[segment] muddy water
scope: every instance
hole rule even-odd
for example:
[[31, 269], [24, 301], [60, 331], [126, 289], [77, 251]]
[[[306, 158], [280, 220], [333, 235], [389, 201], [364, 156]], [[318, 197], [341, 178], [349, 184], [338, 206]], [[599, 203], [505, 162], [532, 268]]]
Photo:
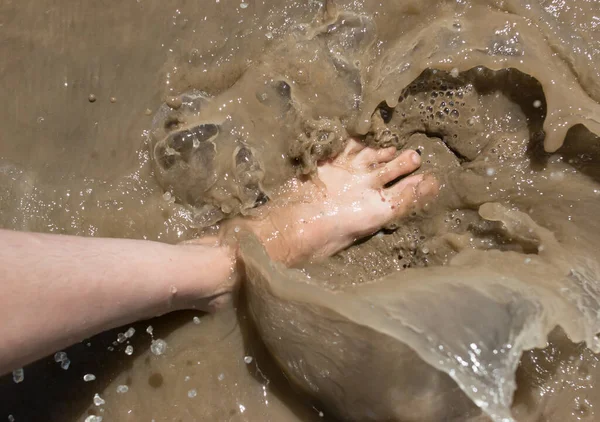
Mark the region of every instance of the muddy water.
[[[597, 294], [598, 182], [599, 60], [598, 20], [595, 2], [415, 2], [300, 4], [293, 2], [156, 2], [145, 0], [119, 5], [58, 3], [46, 8], [26, 2], [2, 4], [0, 11], [5, 38], [2, 89], [11, 100], [2, 112], [1, 225], [13, 229], [97, 236], [133, 237], [175, 242], [195, 236], [206, 227], [233, 213], [254, 214], [288, 176], [312, 171], [317, 160], [336, 153], [350, 134], [372, 145], [419, 148], [425, 159], [424, 171], [434, 172], [443, 185], [437, 204], [325, 262], [311, 263], [299, 274], [271, 265], [261, 254], [247, 253], [251, 282], [237, 309], [208, 317], [184, 313], [134, 325], [136, 333], [128, 342], [113, 344], [119, 331], [104, 334], [67, 350], [73, 364], [65, 372], [50, 358], [25, 369], [25, 383], [2, 379], [0, 412], [20, 420], [80, 420], [93, 413], [110, 420], [294, 420], [351, 419], [452, 420], [506, 418], [509, 407], [517, 420], [594, 420], [598, 405], [597, 366], [598, 298]], [[150, 351], [151, 339], [165, 339], [167, 351], [159, 356]], [[96, 381], [83, 382], [85, 373], [96, 374]], [[398, 329], [398, 325], [412, 327], [419, 335]], [[92, 404], [96, 393], [105, 403]]]

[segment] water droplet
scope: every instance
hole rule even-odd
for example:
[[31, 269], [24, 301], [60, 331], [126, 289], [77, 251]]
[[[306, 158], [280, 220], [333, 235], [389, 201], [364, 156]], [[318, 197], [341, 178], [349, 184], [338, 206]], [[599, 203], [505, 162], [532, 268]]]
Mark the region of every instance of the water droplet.
[[116, 390], [117, 392], [118, 393], [122, 393], [120, 394], [127, 393], [129, 391], [129, 387], [126, 385], [119, 385]]
[[540, 100], [535, 100], [533, 103], [533, 107], [536, 108], [542, 107], [541, 106], [542, 104]]
[[253, 359], [253, 357], [251, 356], [246, 356], [244, 357], [244, 361], [247, 365], [248, 364], [252, 363]]
[[85, 422], [102, 422], [103, 418], [102, 416], [90, 415], [85, 419]]
[[153, 354], [158, 356], [164, 354], [166, 350], [167, 346], [167, 344], [164, 340], [160, 339], [156, 339], [158, 340], [153, 340], [151, 344], [151, 350]]
[[454, 68], [450, 71], [450, 75], [454, 78], [457, 78], [459, 76], [459, 72], [458, 68]]
[[187, 394], [189, 398], [193, 398], [197, 396], [197, 391], [196, 389], [193, 389], [189, 390]]
[[129, 355], [130, 356], [132, 355], [134, 350], [133, 347], [134, 346], [128, 345], [125, 350], [125, 354]]
[[55, 353], [54, 358], [55, 362], [59, 363], [62, 362], [67, 359], [67, 355], [64, 351], [60, 351]]
[[193, 323], [196, 324], [200, 324], [201, 322], [200, 318], [196, 316], [193, 319]]
[[13, 377], [13, 381], [16, 383], [20, 383], [23, 382], [24, 378], [24, 369], [22, 368], [21, 368], [14, 370], [12, 373]]
[[135, 329], [132, 327], [130, 327], [124, 334], [126, 338], [132, 338], [135, 333]]
[[98, 393], [97, 392], [94, 396], [93, 401], [95, 406], [101, 406], [105, 404], [105, 400], [100, 397]]
[[151, 325], [147, 327], [146, 332], [151, 335], [153, 334], [153, 328]]
[[241, 3], [240, 6], [240, 8], [245, 9], [249, 6], [248, 5], [247, 3]]
[[71, 362], [69, 359], [66, 359], [60, 363], [61, 368], [64, 370], [68, 370], [70, 366]]
[[225, 377], [223, 373], [222, 373], [218, 375], [218, 379], [219, 381], [223, 381]]
[[96, 376], [92, 374], [86, 374], [83, 376], [83, 380], [86, 382], [88, 382], [96, 380]]

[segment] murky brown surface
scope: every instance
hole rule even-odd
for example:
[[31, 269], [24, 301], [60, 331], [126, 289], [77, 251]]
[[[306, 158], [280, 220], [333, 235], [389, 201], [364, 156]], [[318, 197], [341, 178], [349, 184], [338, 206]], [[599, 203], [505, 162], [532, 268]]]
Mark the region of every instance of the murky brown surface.
[[[347, 135], [358, 136], [370, 145], [420, 149], [424, 158], [423, 170], [435, 173], [443, 186], [437, 204], [326, 261], [293, 272], [270, 263], [255, 246], [244, 250], [251, 282], [237, 309], [211, 316], [180, 313], [133, 325], [137, 332], [127, 342], [112, 344], [128, 326], [67, 349], [72, 364], [65, 372], [51, 357], [25, 368], [25, 382], [15, 385], [9, 376], [0, 381], [0, 416], [24, 420], [84, 420], [90, 413], [115, 421], [261, 420], [482, 420], [512, 417], [525, 421], [595, 420], [600, 402], [597, 334], [600, 330], [598, 275], [600, 164], [600, 106], [600, 13], [594, 1], [360, 2], [329, 3], [202, 1], [165, 2], [143, 0], [121, 4], [60, 2], [44, 7], [31, 1], [0, 4], [3, 109], [0, 113], [0, 226], [13, 229], [83, 235], [142, 238], [173, 243], [196, 236], [203, 228], [235, 213], [252, 214], [290, 175], [310, 172], [317, 160], [337, 153]], [[149, 350], [152, 338], [166, 340], [167, 351], [158, 357]], [[97, 380], [83, 382], [88, 372]], [[92, 403], [96, 393], [104, 403]]]

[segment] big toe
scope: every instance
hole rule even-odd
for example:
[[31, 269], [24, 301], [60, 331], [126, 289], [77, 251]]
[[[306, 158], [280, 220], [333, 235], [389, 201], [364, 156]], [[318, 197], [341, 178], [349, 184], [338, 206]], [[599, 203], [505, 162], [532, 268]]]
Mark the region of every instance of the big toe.
[[400, 217], [406, 214], [415, 208], [421, 208], [429, 201], [435, 197], [439, 191], [439, 183], [433, 176], [427, 175], [415, 175], [406, 178], [384, 190], [386, 199], [391, 203], [392, 212], [394, 217]]

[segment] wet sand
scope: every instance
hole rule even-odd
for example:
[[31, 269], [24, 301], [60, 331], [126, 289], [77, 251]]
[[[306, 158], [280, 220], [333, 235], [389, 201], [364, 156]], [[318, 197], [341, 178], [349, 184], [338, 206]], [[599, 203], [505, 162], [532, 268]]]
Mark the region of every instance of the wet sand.
[[[344, 32], [340, 42], [334, 29], [296, 49], [290, 47], [289, 33], [306, 40], [306, 30], [295, 25], [302, 22], [318, 28], [315, 16], [324, 15], [320, 4], [209, 2], [179, 2], [171, 4], [145, 0], [124, 5], [60, 3], [44, 9], [31, 2], [0, 5], [1, 29], [4, 33], [2, 83], [8, 106], [0, 114], [2, 141], [0, 145], [0, 226], [12, 229], [99, 236], [143, 238], [173, 243], [199, 235], [205, 223], [205, 202], [186, 204], [189, 187], [177, 188], [187, 174], [154, 178], [163, 153], [154, 147], [170, 134], [203, 123], [218, 123], [222, 134], [237, 134], [221, 138], [215, 168], [224, 173], [240, 136], [265, 170], [259, 189], [269, 196], [286, 175], [311, 171], [317, 159], [334, 154], [349, 133], [378, 146], [419, 147], [427, 159], [425, 170], [447, 172], [441, 202], [446, 209], [434, 209], [322, 263], [312, 263], [303, 270], [333, 290], [372, 281], [407, 270], [446, 265], [463, 249], [527, 253], [532, 241], [516, 241], [483, 222], [476, 210], [481, 203], [504, 200], [529, 214], [573, 251], [595, 242], [596, 226], [591, 220], [572, 229], [567, 215], [583, 221], [598, 205], [591, 192], [599, 181], [596, 167], [598, 138], [578, 126], [556, 157], [547, 154], [559, 148], [571, 125], [586, 122], [592, 131], [598, 111], [598, 37], [591, 2], [541, 3], [529, 8], [516, 1], [492, 6], [526, 17], [536, 13], [538, 26], [518, 23], [502, 32], [505, 18], [482, 4], [439, 5], [415, 3], [380, 5], [338, 2], [341, 9], [373, 18], [376, 38], [369, 22], [361, 21], [363, 38]], [[248, 312], [244, 296], [236, 308], [215, 316], [181, 313], [134, 325], [136, 334], [126, 342], [113, 344], [128, 327], [101, 335], [67, 350], [72, 365], [65, 372], [51, 357], [25, 368], [25, 381], [15, 385], [9, 375], [0, 381], [0, 415], [13, 415], [16, 420], [82, 420], [95, 413], [107, 420], [336, 420], [334, 400], [326, 393], [309, 396], [290, 387], [287, 376], [298, 386], [291, 371], [284, 376], [260, 340], [278, 357], [265, 327], [250, 324], [261, 312]], [[597, 405], [598, 357], [582, 344], [572, 344], [558, 328], [546, 348], [526, 352], [517, 371], [513, 414], [517, 420], [594, 420]], [[418, 106], [430, 97], [431, 86], [417, 82], [405, 90], [428, 67], [447, 71], [446, 80], [461, 72], [452, 94], [460, 92], [468, 106], [455, 107], [463, 126], [454, 130], [433, 112]], [[453, 12], [470, 40], [468, 26], [485, 19], [497, 26], [496, 58], [467, 57], [453, 64], [441, 60], [456, 48], [445, 29], [453, 27]], [[435, 388], [425, 389], [407, 420], [486, 420], [474, 406], [443, 408], [445, 400], [465, 399], [454, 383], [449, 396], [435, 395], [452, 380], [441, 377]], [[253, 188], [241, 192], [221, 182], [219, 194], [206, 190], [212, 206], [223, 214], [252, 211], [259, 192]], [[197, 90], [216, 97], [195, 116], [183, 106], [183, 118], [165, 132], [161, 104], [177, 104], [171, 96]], [[258, 95], [263, 79], [269, 81], [275, 74], [291, 86], [293, 106]], [[260, 114], [257, 108], [234, 107], [232, 124], [214, 106], [222, 101], [253, 96], [268, 112]], [[523, 80], [517, 71], [500, 77], [469, 69], [479, 65], [520, 68], [536, 80]], [[510, 172], [534, 180], [532, 189], [505, 193]], [[556, 213], [547, 210], [545, 201], [527, 202], [535, 192], [556, 192]], [[293, 168], [267, 154], [265, 146], [276, 145], [296, 161]], [[572, 59], [557, 63], [537, 41], [549, 37], [551, 48]], [[388, 381], [363, 374], [360, 378], [375, 392]], [[167, 351], [158, 357], [150, 349], [152, 338], [166, 340]], [[357, 39], [352, 55], [336, 56], [336, 47]], [[327, 96], [334, 75], [340, 94], [315, 101], [315, 94]], [[574, 18], [580, 27], [571, 38], [564, 23]], [[422, 388], [421, 380], [403, 380], [402, 389]], [[523, 164], [541, 174], [539, 181], [522, 171]], [[307, 136], [273, 143], [294, 132], [304, 132]], [[239, 128], [259, 117], [263, 123], [244, 131]], [[490, 194], [486, 176], [501, 179]], [[438, 413], [425, 413], [431, 403], [442, 403]], [[471, 187], [464, 196], [456, 195], [458, 185]], [[98, 407], [92, 402], [96, 393], [106, 402]], [[422, 55], [422, 51], [433, 51], [441, 46], [439, 56]], [[362, 395], [360, 386], [348, 384], [347, 389]], [[547, 161], [541, 170], [534, 168], [539, 157]], [[84, 374], [94, 373], [96, 381], [84, 382]], [[566, 189], [552, 186], [569, 177]], [[405, 40], [420, 40], [411, 51]], [[476, 228], [476, 240], [464, 238]], [[399, 15], [407, 25], [398, 28]], [[316, 51], [314, 63], [306, 58]], [[354, 95], [363, 96], [357, 107]]]

